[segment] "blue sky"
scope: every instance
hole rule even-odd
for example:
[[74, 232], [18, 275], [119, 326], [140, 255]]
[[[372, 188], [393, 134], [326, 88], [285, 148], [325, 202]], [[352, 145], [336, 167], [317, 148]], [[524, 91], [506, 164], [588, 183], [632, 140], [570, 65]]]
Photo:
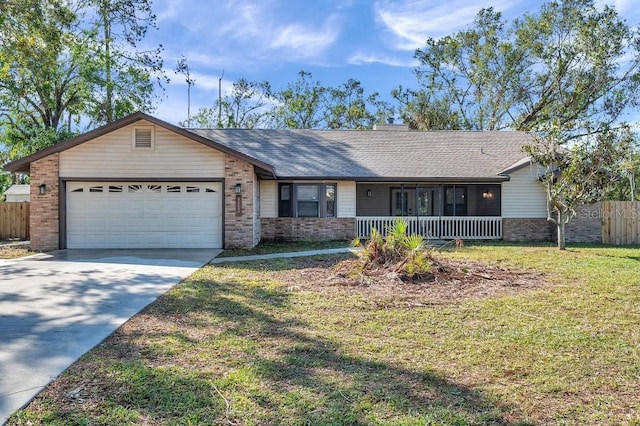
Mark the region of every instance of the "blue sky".
[[[412, 71], [416, 64], [412, 54], [429, 37], [437, 38], [467, 27], [481, 8], [492, 6], [508, 20], [527, 11], [536, 10], [542, 2], [525, 0], [497, 0], [492, 3], [476, 0], [253, 0], [232, 0], [209, 2], [198, 0], [154, 0], [153, 6], [159, 29], [150, 31], [145, 43], [161, 43], [164, 47], [164, 65], [170, 81], [154, 115], [175, 124], [187, 117], [187, 86], [183, 76], [174, 74], [175, 64], [182, 55], [186, 56], [196, 85], [192, 88], [191, 114], [200, 107], [213, 106], [218, 97], [218, 81], [224, 69], [222, 92], [228, 92], [234, 80], [244, 78], [254, 81], [268, 80], [276, 90], [297, 79], [298, 70], [312, 71], [313, 78], [325, 86], [337, 86], [351, 78], [361, 81], [366, 93], [377, 91], [386, 99], [394, 86], [417, 87]], [[636, 26], [640, 23], [640, 10], [633, 0], [600, 1], [612, 5], [631, 25]]]

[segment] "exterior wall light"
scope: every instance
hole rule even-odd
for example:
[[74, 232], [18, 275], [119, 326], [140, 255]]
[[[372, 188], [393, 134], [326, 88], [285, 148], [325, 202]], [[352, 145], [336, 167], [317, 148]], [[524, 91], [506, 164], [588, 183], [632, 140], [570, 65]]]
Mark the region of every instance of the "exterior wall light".
[[493, 199], [494, 196], [493, 192], [489, 191], [482, 193], [482, 197], [485, 199]]
[[242, 192], [242, 188], [241, 183], [236, 183], [235, 186], [235, 190], [236, 194], [241, 194]]
[[372, 191], [371, 189], [367, 189], [366, 193], [367, 197], [372, 197]]
[[46, 191], [47, 188], [45, 183], [41, 183], [38, 187], [40, 196], [41, 195], [43, 195], [47, 192]]

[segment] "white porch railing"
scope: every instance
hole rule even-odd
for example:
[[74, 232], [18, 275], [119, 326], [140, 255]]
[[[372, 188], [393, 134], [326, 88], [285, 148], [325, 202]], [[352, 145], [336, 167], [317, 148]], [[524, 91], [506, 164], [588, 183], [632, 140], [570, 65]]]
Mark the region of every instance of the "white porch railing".
[[[502, 217], [485, 217], [473, 216], [469, 217], [431, 216], [421, 217], [401, 217], [408, 225], [407, 234], [420, 234], [430, 239], [502, 239]], [[356, 217], [356, 233], [358, 238], [369, 238], [373, 227], [384, 235], [398, 217]]]

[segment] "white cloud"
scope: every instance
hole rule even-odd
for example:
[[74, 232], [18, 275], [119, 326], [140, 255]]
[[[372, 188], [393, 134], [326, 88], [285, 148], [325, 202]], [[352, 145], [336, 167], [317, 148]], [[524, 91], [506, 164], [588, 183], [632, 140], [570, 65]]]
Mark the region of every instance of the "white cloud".
[[277, 34], [268, 46], [275, 49], [286, 49], [292, 56], [299, 57], [310, 57], [317, 56], [334, 43], [338, 37], [339, 31], [335, 24], [335, 20], [331, 18], [318, 30], [298, 24], [291, 24], [277, 30]]
[[[438, 38], [465, 28], [471, 23], [480, 9], [488, 6], [486, 1], [472, 0], [454, 0], [446, 2], [435, 0], [409, 0], [395, 1], [386, 0], [377, 1], [374, 5], [377, 21], [386, 27], [395, 37], [395, 48], [403, 50], [413, 50], [424, 45], [427, 38]], [[503, 11], [508, 6], [513, 6], [513, 2], [506, 0], [500, 0], [491, 4], [497, 11]]]
[[419, 63], [416, 59], [408, 59], [404, 56], [401, 58], [389, 56], [383, 56], [373, 53], [357, 52], [348, 58], [348, 63], [356, 65], [372, 64], [377, 63], [397, 67], [416, 67]]
[[[222, 74], [217, 76], [212, 74], [208, 74], [190, 71], [190, 78], [195, 81], [192, 90], [202, 91], [202, 90], [218, 92], [219, 81], [222, 76], [222, 93], [229, 92], [232, 87], [233, 81], [224, 78]], [[175, 74], [173, 70], [166, 71], [171, 78], [171, 84], [178, 86], [187, 86], [185, 76], [181, 74]]]
[[229, 4], [233, 12], [219, 30], [220, 36], [246, 43], [244, 47], [254, 56], [262, 58], [271, 57], [275, 54], [286, 59], [315, 57], [320, 55], [337, 40], [340, 30], [339, 20], [336, 14], [329, 15], [319, 24], [315, 22], [302, 21], [286, 22], [277, 14], [276, 7], [268, 2], [258, 2], [236, 1]]

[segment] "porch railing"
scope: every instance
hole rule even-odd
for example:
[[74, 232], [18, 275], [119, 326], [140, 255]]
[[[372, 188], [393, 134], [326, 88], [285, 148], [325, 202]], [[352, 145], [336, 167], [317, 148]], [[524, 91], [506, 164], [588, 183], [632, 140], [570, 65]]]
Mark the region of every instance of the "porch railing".
[[[427, 216], [425, 217], [401, 217], [407, 224], [409, 234], [420, 234], [430, 239], [502, 239], [502, 217], [485, 217], [473, 216], [469, 217]], [[356, 233], [359, 238], [369, 238], [373, 227], [385, 235], [387, 229], [392, 226], [397, 217], [356, 217]]]

